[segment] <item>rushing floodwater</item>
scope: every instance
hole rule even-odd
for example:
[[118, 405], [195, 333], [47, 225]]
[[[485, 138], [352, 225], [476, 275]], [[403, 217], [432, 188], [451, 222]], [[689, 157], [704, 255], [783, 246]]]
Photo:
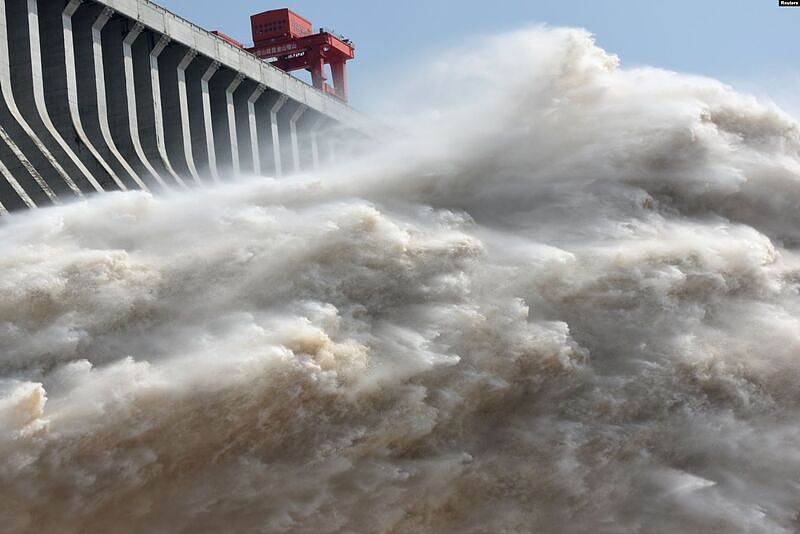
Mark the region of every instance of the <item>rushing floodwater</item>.
[[[88, 202], [16, 215], [0, 222], [0, 532], [472, 532], [794, 532], [800, 498], [800, 126], [791, 116], [715, 82], [651, 69], [624, 70], [579, 30], [534, 30], [508, 35], [487, 45], [518, 50], [508, 74], [477, 75], [449, 106], [416, 122], [416, 136], [328, 174], [281, 181], [258, 179], [166, 198], [132, 192], [94, 197]], [[485, 64], [482, 57], [466, 57], [453, 70]]]

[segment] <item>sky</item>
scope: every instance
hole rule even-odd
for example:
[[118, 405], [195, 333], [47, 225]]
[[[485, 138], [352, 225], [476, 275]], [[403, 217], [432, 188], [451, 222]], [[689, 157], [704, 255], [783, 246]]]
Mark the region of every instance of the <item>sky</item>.
[[505, 0], [495, 2], [468, 0], [415, 0], [393, 1], [361, 0], [285, 0], [281, 3], [249, 0], [230, 0], [221, 3], [204, 0], [156, 0], [160, 5], [210, 30], [218, 29], [244, 42], [250, 42], [249, 15], [269, 9], [289, 7], [311, 21], [315, 27], [325, 26], [353, 40], [356, 46], [356, 59], [348, 64], [351, 102], [355, 107], [367, 106], [370, 95], [383, 82], [405, 75], [392, 67], [408, 68], [410, 58], [435, 55], [440, 49], [458, 44], [469, 46], [470, 37], [498, 33], [536, 24], [588, 28], [603, 48], [620, 56], [624, 67], [648, 65], [713, 77], [760, 96], [769, 96], [785, 107], [800, 112], [800, 59], [797, 54], [800, 31], [800, 8], [778, 8], [776, 0]]

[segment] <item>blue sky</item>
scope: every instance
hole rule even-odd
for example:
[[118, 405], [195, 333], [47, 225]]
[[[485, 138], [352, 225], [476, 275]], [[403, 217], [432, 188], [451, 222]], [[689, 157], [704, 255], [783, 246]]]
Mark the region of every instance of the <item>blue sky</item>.
[[375, 76], [394, 64], [408, 64], [409, 58], [436, 53], [438, 47], [464, 41], [473, 35], [498, 33], [537, 23], [559, 26], [577, 26], [589, 29], [603, 48], [619, 55], [624, 66], [650, 65], [715, 77], [749, 91], [769, 95], [788, 107], [800, 100], [800, 8], [778, 8], [776, 0], [507, 0], [495, 2], [468, 0], [416, 0], [394, 1], [362, 0], [293, 0], [276, 3], [248, 0], [217, 2], [190, 0], [157, 0], [161, 5], [209, 29], [219, 29], [241, 40], [249, 41], [249, 15], [276, 7], [290, 7], [319, 26], [332, 28], [352, 39], [357, 47], [357, 59], [349, 64], [351, 100], [356, 107], [368, 100], [367, 89], [376, 87]]

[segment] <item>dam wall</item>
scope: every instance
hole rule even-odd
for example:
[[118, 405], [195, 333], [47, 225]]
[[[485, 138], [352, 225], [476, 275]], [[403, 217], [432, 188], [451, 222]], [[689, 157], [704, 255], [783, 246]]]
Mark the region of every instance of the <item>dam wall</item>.
[[0, 0], [0, 214], [59, 203], [98, 192], [136, 189], [154, 191], [188, 188], [249, 175], [282, 176], [317, 169], [334, 155], [338, 140], [370, 137], [370, 121], [344, 103], [291, 76], [205, 30], [147, 0]]

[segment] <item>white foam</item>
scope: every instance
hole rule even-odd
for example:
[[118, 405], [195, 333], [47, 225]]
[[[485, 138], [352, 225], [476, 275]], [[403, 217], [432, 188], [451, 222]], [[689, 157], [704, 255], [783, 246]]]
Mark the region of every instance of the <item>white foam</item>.
[[394, 125], [411, 133], [323, 175], [286, 180], [253, 180], [166, 197], [130, 192], [4, 218], [0, 230], [0, 518], [15, 531], [522, 532], [794, 532], [800, 464], [799, 365], [800, 128], [791, 116], [714, 81], [646, 68], [624, 71], [581, 30], [535, 29], [494, 37], [421, 76], [427, 108]]

